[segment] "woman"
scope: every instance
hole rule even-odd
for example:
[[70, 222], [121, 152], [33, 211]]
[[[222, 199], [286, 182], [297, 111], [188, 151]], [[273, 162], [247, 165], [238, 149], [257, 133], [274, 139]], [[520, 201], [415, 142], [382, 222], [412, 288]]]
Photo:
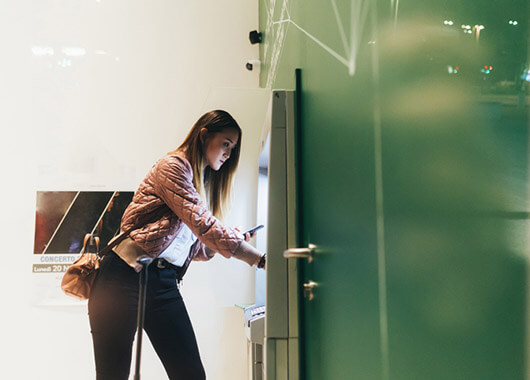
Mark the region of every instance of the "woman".
[[135, 332], [138, 289], [137, 257], [145, 255], [155, 258], [149, 267], [144, 328], [164, 366], [170, 379], [204, 380], [205, 376], [192, 326], [177, 286], [191, 260], [210, 260], [217, 251], [227, 258], [236, 257], [252, 266], [265, 267], [265, 256], [246, 242], [251, 237], [225, 225], [219, 220], [226, 208], [233, 176], [239, 161], [241, 141], [241, 130], [236, 121], [225, 111], [216, 110], [206, 113], [197, 121], [180, 147], [157, 162], [151, 169], [137, 190], [121, 221], [121, 230], [129, 235], [103, 258], [90, 297], [88, 307], [95, 354], [97, 379], [127, 380], [131, 361], [132, 347]]

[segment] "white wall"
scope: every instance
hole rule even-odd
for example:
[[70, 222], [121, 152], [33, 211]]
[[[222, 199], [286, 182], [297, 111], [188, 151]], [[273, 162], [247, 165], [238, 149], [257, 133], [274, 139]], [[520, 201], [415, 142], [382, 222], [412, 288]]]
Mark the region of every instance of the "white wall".
[[[251, 92], [243, 111], [233, 99], [240, 99], [244, 90], [226, 90], [233, 95], [224, 98], [219, 88], [257, 88], [259, 75], [244, 68], [245, 60], [258, 57], [257, 47], [248, 43], [248, 32], [258, 26], [258, 1], [238, 0], [216, 1], [142, 0], [1, 0], [0, 17], [0, 138], [2, 215], [1, 219], [3, 266], [0, 278], [1, 312], [0, 365], [2, 378], [33, 379], [95, 379], [86, 306], [34, 306], [34, 276], [31, 272], [34, 227], [35, 195], [36, 190], [134, 190], [155, 160], [177, 146], [197, 118], [211, 106], [225, 107], [239, 119], [244, 132], [242, 161], [234, 207], [228, 222], [248, 227], [255, 221], [255, 188], [257, 179], [257, 150], [265, 109], [263, 92]], [[187, 275], [183, 293], [194, 324], [208, 379], [247, 379], [246, 348], [242, 312], [232, 306], [236, 303], [252, 303], [254, 271], [241, 262], [217, 258], [208, 263], [194, 263]], [[150, 345], [146, 344], [143, 359], [143, 376], [147, 379], [165, 379], [164, 372]]]

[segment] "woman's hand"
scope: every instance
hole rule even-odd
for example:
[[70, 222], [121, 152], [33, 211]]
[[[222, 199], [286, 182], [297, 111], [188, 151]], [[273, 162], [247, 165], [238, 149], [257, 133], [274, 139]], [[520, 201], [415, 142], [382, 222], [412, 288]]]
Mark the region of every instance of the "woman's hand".
[[244, 233], [244, 235], [241, 231], [241, 226], [239, 226], [234, 229], [241, 234], [246, 242], [247, 242], [252, 238], [255, 236], [256, 232], [248, 233]]

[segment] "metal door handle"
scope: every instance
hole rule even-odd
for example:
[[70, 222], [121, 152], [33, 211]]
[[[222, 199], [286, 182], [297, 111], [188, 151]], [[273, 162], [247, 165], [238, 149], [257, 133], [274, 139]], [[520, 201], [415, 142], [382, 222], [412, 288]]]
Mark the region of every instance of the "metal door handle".
[[310, 301], [312, 301], [315, 297], [314, 293], [314, 289], [318, 286], [318, 283], [315, 282], [310, 280], [308, 283], [305, 283], [303, 284], [304, 296], [306, 298]]
[[313, 256], [316, 246], [312, 244], [308, 244], [308, 248], [293, 248], [285, 250], [283, 254], [284, 258], [307, 258], [310, 264], [313, 260]]

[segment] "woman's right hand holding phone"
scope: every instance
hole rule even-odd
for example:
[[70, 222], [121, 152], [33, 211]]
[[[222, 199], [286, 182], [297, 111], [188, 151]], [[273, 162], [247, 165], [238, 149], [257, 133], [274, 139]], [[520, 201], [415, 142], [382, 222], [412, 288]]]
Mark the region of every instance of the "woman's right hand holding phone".
[[[259, 225], [243, 233], [242, 234], [244, 238], [245, 241], [247, 242], [256, 235], [256, 232], [261, 229], [264, 228], [264, 225]], [[241, 231], [240, 227], [236, 227], [235, 230], [239, 232], [241, 232]]]

